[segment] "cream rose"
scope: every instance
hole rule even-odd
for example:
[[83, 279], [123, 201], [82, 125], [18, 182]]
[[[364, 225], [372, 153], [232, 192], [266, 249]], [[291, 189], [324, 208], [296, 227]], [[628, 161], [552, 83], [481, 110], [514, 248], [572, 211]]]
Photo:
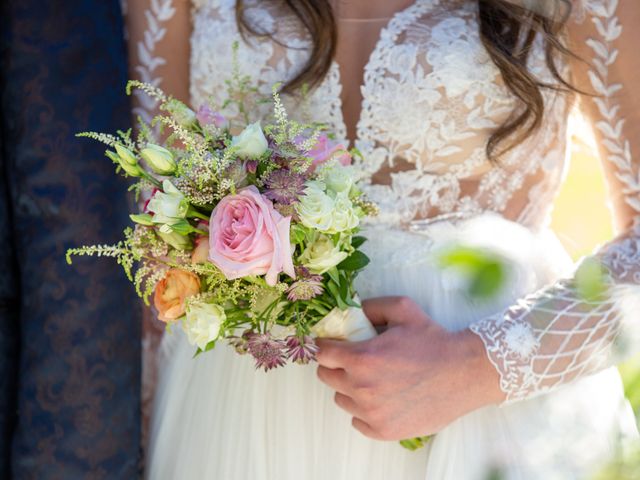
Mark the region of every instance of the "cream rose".
[[189, 343], [196, 346], [203, 351], [209, 343], [217, 339], [220, 333], [221, 327], [226, 319], [226, 315], [224, 310], [220, 305], [203, 303], [191, 303], [187, 308], [185, 320], [182, 323], [182, 327], [187, 336]]
[[337, 194], [334, 200], [334, 213], [331, 228], [328, 233], [338, 233], [352, 230], [359, 225], [359, 218], [349, 197], [347, 192], [342, 192]]
[[327, 189], [337, 193], [345, 193], [348, 195], [354, 183], [355, 175], [353, 167], [347, 166], [343, 166], [339, 164], [330, 163], [321, 170], [321, 174]]
[[262, 156], [268, 148], [268, 143], [264, 135], [259, 122], [255, 122], [247, 127], [237, 136], [233, 137], [232, 146], [236, 148], [236, 152], [239, 157], [245, 159], [256, 159]]
[[340, 250], [329, 237], [321, 234], [316, 241], [305, 249], [300, 258], [301, 263], [310, 270], [313, 274], [323, 274], [331, 268], [337, 265], [348, 257], [347, 253]]
[[325, 187], [323, 182], [311, 181], [306, 183], [305, 193], [301, 198], [296, 208], [299, 217], [303, 225], [316, 230], [323, 231], [327, 231], [331, 229], [333, 213], [334, 213], [334, 200], [324, 192]]

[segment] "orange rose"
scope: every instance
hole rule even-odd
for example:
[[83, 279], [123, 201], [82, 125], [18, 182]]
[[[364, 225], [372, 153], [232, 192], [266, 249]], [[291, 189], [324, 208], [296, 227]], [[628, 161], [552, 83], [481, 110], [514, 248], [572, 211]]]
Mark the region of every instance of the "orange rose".
[[178, 269], [170, 269], [162, 280], [156, 286], [154, 297], [154, 304], [159, 313], [158, 319], [168, 323], [173, 321], [185, 314], [185, 299], [199, 293], [200, 291], [200, 279], [193, 273]]

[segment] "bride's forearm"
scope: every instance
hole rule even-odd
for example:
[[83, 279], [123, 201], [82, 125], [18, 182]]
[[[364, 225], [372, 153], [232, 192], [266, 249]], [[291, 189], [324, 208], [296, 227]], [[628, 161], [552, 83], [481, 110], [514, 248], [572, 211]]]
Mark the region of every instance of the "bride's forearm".
[[579, 268], [576, 277], [561, 281], [528, 297], [501, 313], [473, 324], [470, 328], [482, 341], [492, 364], [500, 377], [500, 386], [509, 401], [521, 400], [546, 392], [612, 365], [638, 350], [640, 334], [640, 227], [631, 230], [600, 250], [597, 255], [585, 261], [588, 268]]

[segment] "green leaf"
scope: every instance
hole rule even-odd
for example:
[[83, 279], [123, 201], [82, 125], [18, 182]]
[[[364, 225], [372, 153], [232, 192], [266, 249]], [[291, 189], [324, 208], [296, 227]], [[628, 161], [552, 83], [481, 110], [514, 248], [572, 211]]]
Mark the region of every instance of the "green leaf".
[[468, 282], [467, 293], [474, 298], [485, 299], [491, 298], [498, 293], [503, 286], [507, 277], [505, 264], [501, 257], [486, 249], [462, 246], [456, 246], [439, 255], [439, 263], [441, 268], [453, 268], [466, 278]]
[[292, 244], [301, 244], [304, 242], [307, 233], [305, 227], [297, 224], [293, 224], [291, 228], [290, 234], [291, 238], [290, 239]]
[[362, 252], [356, 250], [336, 267], [340, 270], [349, 271], [355, 271], [360, 270], [367, 266], [370, 262], [370, 259]]
[[367, 238], [362, 236], [353, 236], [351, 242], [353, 249], [357, 249], [363, 245], [367, 240]]
[[350, 307], [344, 302], [341, 296], [341, 292], [340, 291], [339, 286], [332, 281], [327, 283], [327, 286], [332, 295], [336, 302], [338, 307], [343, 310], [345, 310]]
[[333, 267], [326, 272], [330, 278], [332, 280], [337, 284], [341, 283], [340, 282], [339, 278], [339, 273], [336, 267]]
[[417, 437], [410, 439], [402, 440], [399, 442], [401, 446], [411, 451], [415, 451], [423, 447], [431, 440], [432, 436], [424, 436], [422, 437]]

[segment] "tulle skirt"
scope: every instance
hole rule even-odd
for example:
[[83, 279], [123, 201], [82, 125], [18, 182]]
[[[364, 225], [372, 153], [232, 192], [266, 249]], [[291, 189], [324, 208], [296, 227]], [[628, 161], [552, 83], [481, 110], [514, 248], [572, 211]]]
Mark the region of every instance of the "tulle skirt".
[[[317, 380], [314, 365], [293, 365], [267, 373], [255, 370], [252, 358], [237, 355], [232, 348], [222, 344], [206, 354], [193, 358], [194, 349], [178, 330], [163, 340], [158, 388], [153, 413], [146, 477], [152, 480], [300, 480], [484, 480], [499, 472], [502, 479], [585, 479], [616, 453], [620, 441], [637, 436], [633, 414], [624, 398], [622, 385], [616, 369], [609, 369], [538, 398], [503, 407], [487, 407], [468, 414], [445, 428], [423, 449], [412, 453], [395, 442], [370, 441], [351, 427], [351, 418], [333, 403], [334, 392]], [[361, 298], [389, 295], [406, 295], [417, 301], [429, 315], [449, 330], [458, 330], [487, 315], [499, 312], [519, 298], [570, 272], [570, 260], [551, 233], [533, 234], [524, 228], [493, 215], [483, 215], [470, 220], [441, 222], [422, 228], [420, 234], [388, 228], [371, 228], [365, 234], [370, 240], [362, 247], [372, 260], [357, 282]], [[506, 283], [489, 300], [469, 296], [464, 276], [454, 268], [444, 268], [436, 259], [439, 253], [454, 244], [485, 248], [508, 262]]]

